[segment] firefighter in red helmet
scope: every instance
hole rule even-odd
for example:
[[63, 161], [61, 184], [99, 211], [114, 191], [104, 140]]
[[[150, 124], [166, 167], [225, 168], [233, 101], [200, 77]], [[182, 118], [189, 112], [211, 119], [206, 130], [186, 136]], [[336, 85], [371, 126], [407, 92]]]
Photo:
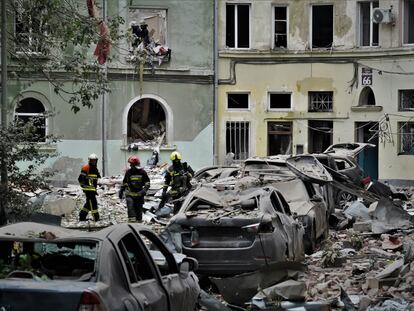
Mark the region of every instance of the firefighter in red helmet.
[[142, 221], [142, 210], [144, 202], [144, 197], [150, 186], [150, 180], [145, 170], [140, 167], [140, 159], [136, 156], [129, 156], [128, 163], [130, 164], [130, 168], [126, 171], [121, 188], [119, 192], [119, 198], [122, 199], [125, 191], [128, 214], [128, 222]]
[[83, 190], [86, 196], [86, 202], [81, 210], [79, 214], [79, 221], [85, 221], [87, 216], [90, 211], [93, 216], [95, 221], [99, 220], [98, 206], [96, 197], [97, 193], [97, 180], [101, 177], [97, 167], [98, 157], [95, 153], [89, 155], [88, 159], [88, 163], [82, 167], [81, 172], [78, 178], [79, 183]]

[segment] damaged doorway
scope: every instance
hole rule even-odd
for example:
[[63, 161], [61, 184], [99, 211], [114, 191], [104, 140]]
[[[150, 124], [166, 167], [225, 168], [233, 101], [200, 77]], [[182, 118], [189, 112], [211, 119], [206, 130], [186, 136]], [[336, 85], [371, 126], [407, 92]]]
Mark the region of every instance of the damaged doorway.
[[358, 155], [358, 164], [363, 170], [365, 175], [371, 177], [371, 179], [376, 180], [378, 179], [378, 144], [379, 142], [378, 135], [374, 135], [378, 132], [379, 123], [377, 122], [367, 121], [369, 122], [355, 122], [355, 128], [356, 142], [367, 143], [375, 144], [375, 148], [367, 148]]
[[308, 153], [322, 153], [332, 144], [333, 140], [333, 121], [321, 121], [309, 120], [308, 123], [309, 130], [308, 133]]
[[166, 114], [164, 109], [160, 102], [152, 98], [141, 98], [133, 103], [129, 109], [127, 117], [127, 144], [138, 144], [150, 147], [158, 146], [167, 142], [166, 135]]
[[268, 156], [282, 154], [292, 154], [292, 122], [268, 122]]

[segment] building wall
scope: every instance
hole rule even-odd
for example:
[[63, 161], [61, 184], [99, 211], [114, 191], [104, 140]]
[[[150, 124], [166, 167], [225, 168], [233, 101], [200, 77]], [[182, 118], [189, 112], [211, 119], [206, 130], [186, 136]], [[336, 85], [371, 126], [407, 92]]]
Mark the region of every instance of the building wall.
[[[127, 165], [127, 158], [132, 154], [137, 154], [144, 165], [150, 157], [153, 150], [127, 151], [126, 130], [128, 108], [135, 102], [142, 98], [155, 98], [162, 106], [167, 115], [168, 122], [167, 137], [168, 147], [160, 149], [160, 161], [169, 161], [169, 154], [174, 150], [181, 152], [184, 160], [196, 169], [213, 163], [213, 8], [214, 2], [202, 0], [186, 1], [175, 0], [133, 1], [108, 1], [108, 16], [121, 15], [125, 20], [124, 31], [131, 21], [128, 15], [129, 8], [152, 9], [161, 9], [167, 11], [167, 46], [172, 50], [171, 61], [159, 65], [155, 64], [155, 72], [145, 69], [142, 84], [134, 63], [128, 60], [128, 45], [126, 41], [118, 43], [112, 50], [113, 62], [108, 64], [108, 74], [111, 92], [106, 95], [106, 104], [104, 125], [102, 125], [102, 99], [97, 100], [90, 109], [84, 107], [75, 115], [71, 110], [70, 105], [53, 92], [53, 87], [39, 77], [35, 83], [31, 84], [20, 81], [10, 81], [9, 93], [10, 101], [10, 117], [12, 117], [18, 94], [26, 96], [39, 96], [47, 109], [55, 114], [48, 119], [48, 133], [59, 136], [61, 140], [57, 145], [47, 147], [58, 152], [59, 156], [48, 161], [47, 165], [57, 169], [56, 179], [62, 183], [75, 181], [79, 173], [80, 167], [90, 153], [96, 153], [102, 165], [102, 128], [105, 127], [106, 161], [106, 175], [121, 174]], [[70, 76], [65, 83], [70, 86]]]
[[[270, 1], [229, 1], [221, 0], [219, 8], [219, 85], [218, 104], [219, 162], [224, 163], [226, 151], [226, 121], [250, 121], [250, 156], [266, 156], [268, 152], [267, 125], [269, 121], [285, 121], [293, 123], [293, 154], [297, 145], [304, 145], [304, 152], [308, 151], [309, 120], [325, 120], [333, 122], [333, 143], [356, 142], [356, 122], [382, 122], [387, 114], [391, 128], [384, 132], [380, 132], [378, 173], [380, 179], [395, 182], [405, 182], [413, 178], [410, 169], [414, 163], [414, 155], [399, 155], [399, 141], [401, 137], [398, 125], [414, 119], [414, 111], [398, 111], [398, 89], [412, 89], [414, 66], [411, 50], [412, 45], [402, 45], [402, 31], [403, 25], [401, 1], [379, 1], [379, 7], [388, 9], [392, 4], [392, 11], [396, 18], [393, 24], [379, 24], [379, 47], [359, 47], [359, 32], [358, 1]], [[250, 4], [250, 49], [226, 48], [226, 3]], [[317, 4], [333, 4], [334, 18], [332, 49], [311, 49], [311, 6]], [[274, 5], [288, 5], [288, 31], [287, 48], [273, 50], [273, 9]], [[333, 91], [333, 112], [308, 112], [308, 91]], [[361, 71], [365, 67], [372, 69], [372, 83], [371, 88], [375, 95], [376, 107], [358, 107], [361, 93], [363, 89]], [[291, 92], [292, 111], [277, 112], [268, 110], [268, 92]], [[229, 92], [250, 92], [250, 105], [248, 111], [227, 110], [227, 96]]]

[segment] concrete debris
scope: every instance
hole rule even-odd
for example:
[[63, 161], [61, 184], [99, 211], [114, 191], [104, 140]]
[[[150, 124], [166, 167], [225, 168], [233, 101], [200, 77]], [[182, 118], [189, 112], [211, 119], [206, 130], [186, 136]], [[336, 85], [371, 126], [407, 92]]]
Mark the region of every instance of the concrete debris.
[[306, 286], [305, 282], [301, 281], [291, 280], [286, 281], [282, 282], [270, 287], [264, 289], [259, 292], [260, 293], [254, 297], [273, 297], [278, 296], [286, 300], [297, 301], [304, 301], [305, 298]]
[[382, 199], [382, 200], [372, 203], [369, 208], [369, 213], [372, 220], [372, 233], [383, 233], [391, 231], [391, 230], [406, 229], [412, 228], [414, 224], [413, 220], [413, 216], [409, 215], [403, 208], [394, 204], [391, 200]]
[[385, 250], [396, 250], [402, 248], [403, 245], [401, 241], [398, 237], [394, 236], [386, 235], [388, 234], [384, 234], [381, 236], [383, 240], [382, 244], [382, 248]]
[[376, 306], [370, 307], [367, 308], [367, 311], [409, 311], [414, 309], [414, 304], [407, 301], [403, 299], [390, 299], [383, 302], [378, 303]]

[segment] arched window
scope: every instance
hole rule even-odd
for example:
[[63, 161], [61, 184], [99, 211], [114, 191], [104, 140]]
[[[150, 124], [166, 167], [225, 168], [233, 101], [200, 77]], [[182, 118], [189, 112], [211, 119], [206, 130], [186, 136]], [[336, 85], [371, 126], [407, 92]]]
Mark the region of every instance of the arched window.
[[376, 104], [375, 97], [374, 93], [370, 87], [365, 87], [361, 92], [359, 100], [359, 106], [375, 106]]
[[139, 144], [138, 145], [151, 147], [166, 142], [166, 114], [162, 105], [156, 100], [152, 98], [142, 98], [135, 102], [129, 109], [127, 119], [127, 143], [130, 144]]
[[42, 102], [37, 99], [31, 97], [27, 97], [19, 101], [16, 106], [15, 113], [15, 119], [26, 124], [29, 122], [33, 122], [34, 127], [33, 131], [34, 135], [32, 141], [42, 142], [46, 142], [46, 118], [45, 114], [46, 110]]

